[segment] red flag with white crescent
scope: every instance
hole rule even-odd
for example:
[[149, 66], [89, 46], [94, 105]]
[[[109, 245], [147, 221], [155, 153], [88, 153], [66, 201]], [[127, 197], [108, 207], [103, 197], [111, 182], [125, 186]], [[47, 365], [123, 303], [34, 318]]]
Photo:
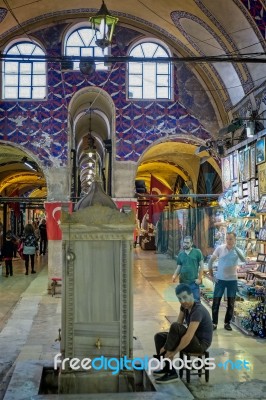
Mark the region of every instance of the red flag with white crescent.
[[[18, 202], [11, 202], [13, 203], [9, 203], [9, 207], [12, 208], [16, 217], [19, 218], [20, 214], [20, 203]], [[19, 190], [17, 189], [15, 190], [11, 193], [9, 197], [19, 197]]]
[[[168, 203], [168, 199], [166, 198], [160, 198], [156, 199], [156, 198], [150, 200], [149, 209], [149, 219], [151, 223], [156, 224], [160, 217], [160, 214]], [[168, 187], [152, 175], [151, 174], [150, 187], [150, 194], [157, 195], [169, 195], [173, 193], [173, 191]]]
[[[61, 213], [62, 203], [60, 202], [46, 202], [45, 204], [46, 216], [47, 234], [48, 240], [62, 240], [62, 232], [60, 227], [61, 221]], [[69, 212], [73, 211], [72, 210], [72, 203], [69, 203]]]

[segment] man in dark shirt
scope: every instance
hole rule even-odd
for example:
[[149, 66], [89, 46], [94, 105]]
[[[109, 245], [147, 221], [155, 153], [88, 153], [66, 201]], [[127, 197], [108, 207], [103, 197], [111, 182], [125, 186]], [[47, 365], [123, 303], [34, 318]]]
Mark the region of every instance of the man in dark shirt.
[[[195, 302], [192, 291], [189, 285], [185, 284], [180, 284], [175, 288], [176, 295], [181, 304], [180, 312], [177, 321], [171, 324], [169, 332], [162, 332], [158, 333], [154, 336], [157, 357], [163, 356], [165, 358], [173, 359], [175, 355], [182, 350], [193, 353], [202, 353], [210, 347], [212, 340], [213, 329], [211, 316], [206, 308], [200, 302]], [[166, 361], [163, 369], [159, 371], [154, 371], [154, 375], [161, 376], [156, 379], [156, 383], [167, 383], [176, 381], [178, 377], [175, 369], [170, 369], [170, 363]], [[188, 326], [186, 327], [183, 323], [184, 323]]]
[[188, 284], [192, 290], [193, 295], [195, 301], [200, 301], [200, 288], [199, 286], [202, 282], [203, 273], [204, 267], [203, 256], [201, 250], [193, 246], [193, 242], [191, 236], [186, 236], [183, 241], [183, 250], [179, 252], [176, 260], [177, 262], [177, 267], [172, 279], [174, 283], [179, 275], [179, 282], [182, 283]]
[[44, 218], [39, 226], [40, 238], [40, 255], [45, 255], [47, 248], [47, 236], [46, 221]]

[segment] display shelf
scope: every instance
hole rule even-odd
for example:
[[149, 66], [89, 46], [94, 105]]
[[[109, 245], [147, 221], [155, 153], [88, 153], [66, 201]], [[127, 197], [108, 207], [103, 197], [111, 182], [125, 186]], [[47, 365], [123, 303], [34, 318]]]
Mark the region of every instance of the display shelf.
[[[247, 238], [243, 237], [239, 236], [241, 237], [236, 237], [237, 240], [241, 240], [252, 241], [258, 241], [258, 239], [254, 238]], [[266, 241], [265, 242], [266, 244]]]
[[231, 324], [235, 326], [237, 328], [244, 333], [249, 336], [254, 336], [254, 333], [250, 331], [248, 331], [241, 326], [241, 322], [238, 321], [241, 321], [241, 318], [235, 316], [235, 320], [230, 322], [232, 323]]
[[236, 222], [241, 219], [241, 220], [246, 219], [250, 220], [259, 219], [259, 216], [242, 216], [244, 217], [233, 218], [229, 218], [225, 221], [232, 222]]
[[237, 291], [236, 296], [237, 296], [243, 299], [244, 300], [253, 301], [257, 301], [257, 299], [253, 296], [250, 295], [250, 296], [242, 294], [241, 293]]
[[215, 227], [219, 227], [217, 226], [222, 227], [220, 226], [224, 227], [227, 227], [228, 226], [228, 222], [216, 222], [213, 224]]

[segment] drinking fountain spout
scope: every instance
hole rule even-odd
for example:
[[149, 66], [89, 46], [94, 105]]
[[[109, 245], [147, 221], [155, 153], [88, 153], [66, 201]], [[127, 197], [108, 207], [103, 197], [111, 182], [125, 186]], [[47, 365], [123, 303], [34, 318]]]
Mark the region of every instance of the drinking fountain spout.
[[55, 342], [58, 341], [60, 342], [61, 340], [61, 330], [59, 327], [58, 332], [58, 338], [55, 339]]

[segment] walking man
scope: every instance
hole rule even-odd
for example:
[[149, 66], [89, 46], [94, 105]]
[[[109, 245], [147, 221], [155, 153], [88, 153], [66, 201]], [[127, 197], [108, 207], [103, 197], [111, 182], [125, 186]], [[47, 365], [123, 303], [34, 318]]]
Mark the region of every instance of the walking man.
[[241, 250], [236, 247], [236, 235], [233, 231], [226, 234], [226, 244], [217, 247], [211, 257], [208, 265], [210, 276], [213, 277], [213, 263], [218, 257], [218, 262], [216, 280], [215, 284], [212, 308], [213, 330], [217, 330], [219, 308], [221, 300], [226, 288], [227, 290], [227, 308], [224, 321], [224, 328], [230, 332], [232, 329], [230, 323], [233, 316], [235, 299], [237, 290], [237, 268], [240, 261], [245, 262], [246, 260]]
[[177, 267], [172, 279], [174, 283], [179, 275], [179, 282], [184, 283], [189, 285], [192, 291], [195, 301], [200, 301], [200, 290], [199, 285], [201, 284], [202, 280], [204, 266], [203, 257], [201, 250], [197, 248], [193, 247], [193, 242], [191, 236], [186, 236], [183, 241], [183, 250], [178, 254], [177, 259]]
[[46, 221], [44, 218], [39, 226], [40, 238], [40, 255], [45, 255], [47, 248], [47, 232]]

